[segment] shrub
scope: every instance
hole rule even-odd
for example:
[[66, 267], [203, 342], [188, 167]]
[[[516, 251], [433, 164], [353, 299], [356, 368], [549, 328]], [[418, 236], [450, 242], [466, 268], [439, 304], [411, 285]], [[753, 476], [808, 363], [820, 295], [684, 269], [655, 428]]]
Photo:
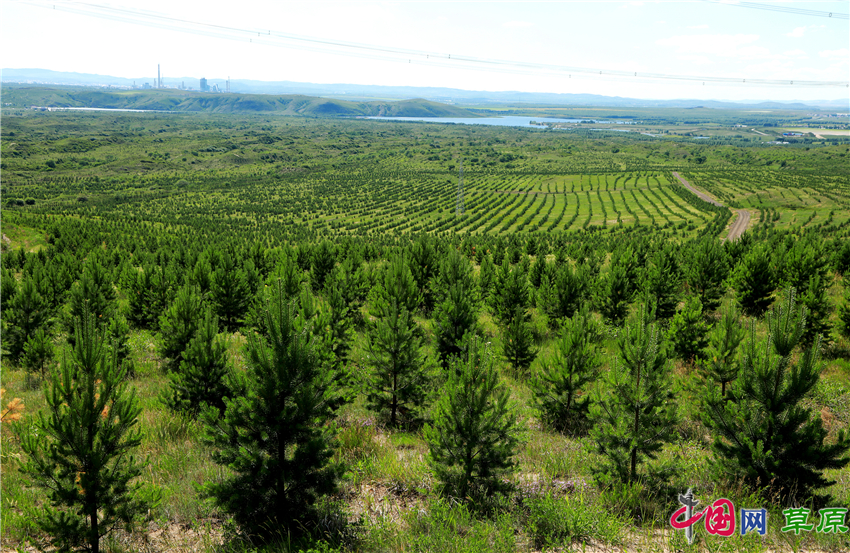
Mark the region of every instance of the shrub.
[[509, 400], [509, 392], [499, 381], [491, 349], [480, 342], [480, 338], [472, 337], [466, 359], [456, 359], [449, 370], [449, 376], [434, 410], [433, 423], [425, 426], [424, 435], [430, 447], [429, 462], [445, 494], [463, 499], [478, 498], [507, 490], [510, 486], [502, 480], [503, 476], [514, 471], [517, 464], [512, 460], [518, 444], [518, 423]]

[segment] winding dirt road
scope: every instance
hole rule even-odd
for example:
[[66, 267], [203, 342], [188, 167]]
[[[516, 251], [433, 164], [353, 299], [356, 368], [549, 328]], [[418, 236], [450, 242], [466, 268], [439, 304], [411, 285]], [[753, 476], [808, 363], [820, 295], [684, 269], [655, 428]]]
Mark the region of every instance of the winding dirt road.
[[[724, 239], [733, 241], [738, 239], [747, 229], [749, 225], [751, 217], [751, 213], [747, 210], [741, 209], [736, 210], [737, 216], [733, 222], [727, 235]], [[671, 173], [690, 191], [702, 199], [716, 206], [725, 207], [724, 205], [693, 186], [689, 183], [676, 172]]]

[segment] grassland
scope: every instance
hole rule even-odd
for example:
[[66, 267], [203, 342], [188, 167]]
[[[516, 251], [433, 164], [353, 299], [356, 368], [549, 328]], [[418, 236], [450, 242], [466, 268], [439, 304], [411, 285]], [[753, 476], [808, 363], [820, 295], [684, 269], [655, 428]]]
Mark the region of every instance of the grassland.
[[[519, 263], [535, 264], [540, 254], [526, 255], [529, 243], [547, 244], [549, 263], [574, 262], [583, 249], [596, 247], [603, 272], [618, 244], [681, 244], [701, 234], [723, 237], [730, 212], [702, 204], [672, 177], [673, 170], [731, 208], [751, 210], [757, 238], [781, 240], [811, 233], [838, 248], [850, 230], [850, 179], [846, 143], [809, 139], [784, 147], [745, 142], [710, 144], [677, 136], [655, 137], [586, 131], [559, 131], [253, 115], [48, 113], [4, 110], [2, 134], [4, 252], [26, 251], [33, 258], [61, 244], [80, 258], [97, 253], [110, 260], [117, 281], [122, 266], [152, 262], [179, 266], [186, 250], [257, 243], [275, 254], [286, 246], [305, 251], [322, 239], [367, 252], [361, 260], [364, 274], [375, 275], [391, 252], [424, 234], [467, 252], [479, 275], [483, 248], [515, 253]], [[679, 406], [678, 438], [660, 456], [679, 467], [665, 491], [636, 486], [605, 490], [595, 486], [590, 470], [597, 458], [588, 437], [569, 437], [544, 427], [531, 400], [529, 376], [539, 370], [539, 360], [523, 375], [498, 362], [524, 428], [515, 492], [488, 513], [476, 512], [456, 501], [439, 497], [426, 457], [428, 448], [419, 430], [391, 429], [365, 407], [364, 388], [334, 423], [335, 457], [349, 466], [325, 520], [327, 544], [284, 542], [276, 550], [295, 551], [302, 546], [360, 551], [687, 551], [682, 533], [670, 530], [669, 516], [678, 505], [675, 494], [693, 486], [704, 500], [725, 496], [740, 506], [769, 508], [768, 536], [700, 536], [692, 551], [806, 551], [835, 553], [850, 550], [848, 535], [804, 534], [798, 537], [781, 531], [783, 505], [711, 472], [709, 438], [699, 419], [694, 392], [697, 380], [692, 364], [678, 360], [671, 364]], [[116, 533], [107, 544], [109, 551], [253, 551], [251, 544], [230, 540], [228, 516], [200, 498], [197, 485], [226, 475], [199, 440], [201, 425], [165, 410], [160, 398], [168, 383], [154, 330], [132, 329], [128, 346], [137, 371], [132, 381], [141, 401], [142, 454], [149, 458], [144, 477], [164, 490], [164, 501], [150, 513], [152, 521], [133, 534]], [[18, 471], [22, 451], [8, 424], [2, 424], [2, 552], [26, 549], [44, 539], [26, 513], [45, 499]], [[850, 423], [850, 341], [836, 333], [825, 353], [824, 374], [807, 405], [822, 415], [831, 440]], [[27, 417], [46, 408], [42, 386], [3, 358], [3, 402], [21, 397]], [[530, 323], [541, 360], [552, 353], [556, 334], [540, 307], [534, 307]], [[349, 364], [357, 383], [368, 377], [364, 325], [358, 326]], [[827, 470], [835, 505], [850, 506], [850, 468]], [[245, 371], [246, 330], [224, 335], [236, 370]], [[504, 338], [490, 311], [484, 308], [478, 321], [486, 337], [498, 351]], [[428, 356], [434, 356], [435, 324], [426, 312], [417, 315]], [[607, 371], [615, 359], [617, 328], [608, 325], [602, 344]], [[829, 270], [829, 305], [840, 305], [846, 280]], [[464, 215], [457, 214], [459, 159], [464, 167]], [[127, 291], [117, 284], [119, 312], [129, 310]], [[53, 342], [58, 354], [66, 347], [66, 336], [58, 331]], [[727, 287], [723, 304], [735, 302], [735, 291]], [[361, 306], [360, 319], [369, 320], [369, 312]]]

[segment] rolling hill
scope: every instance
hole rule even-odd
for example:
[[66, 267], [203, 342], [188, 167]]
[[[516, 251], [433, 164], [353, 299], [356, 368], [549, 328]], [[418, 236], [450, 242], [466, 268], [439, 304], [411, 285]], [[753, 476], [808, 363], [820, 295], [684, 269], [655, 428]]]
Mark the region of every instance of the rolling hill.
[[4, 103], [8, 103], [10, 107], [28, 107], [32, 106], [155, 110], [186, 112], [236, 113], [269, 112], [293, 115], [324, 117], [359, 116], [430, 117], [463, 117], [470, 118], [479, 116], [461, 108], [422, 99], [386, 101], [356, 102], [300, 95], [239, 94], [218, 94], [176, 90], [138, 90], [122, 91], [100, 90], [82, 87], [8, 85], [4, 87]]

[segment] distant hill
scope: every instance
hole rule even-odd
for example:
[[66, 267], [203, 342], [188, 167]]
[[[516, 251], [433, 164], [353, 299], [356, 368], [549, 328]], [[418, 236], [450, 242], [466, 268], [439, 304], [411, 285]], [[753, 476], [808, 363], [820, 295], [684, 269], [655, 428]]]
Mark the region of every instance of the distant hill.
[[[232, 91], [243, 94], [300, 95], [342, 98], [348, 101], [366, 101], [374, 99], [401, 99], [420, 98], [443, 103], [447, 102], [466, 105], [511, 104], [517, 103], [556, 106], [647, 107], [691, 108], [700, 106], [708, 108], [737, 109], [822, 109], [846, 111], [850, 108], [850, 102], [847, 98], [801, 102], [779, 102], [762, 99], [740, 102], [700, 99], [657, 100], [587, 94], [534, 93], [511, 91], [486, 92], [436, 87], [418, 87], [341, 84], [321, 84], [286, 81], [266, 81], [235, 79], [230, 82]], [[119, 77], [29, 68], [31, 69], [2, 69], [2, 83], [62, 84], [67, 85], [132, 87], [154, 82], [153, 77], [131, 79]], [[194, 77], [164, 78], [164, 85], [175, 87], [182, 85], [192, 88], [198, 86], [199, 80]], [[207, 78], [209, 85], [217, 84], [220, 88], [224, 88], [225, 79]]]
[[479, 116], [461, 108], [421, 99], [389, 101], [354, 102], [335, 99], [296, 95], [241, 94], [217, 94], [167, 89], [161, 90], [100, 90], [83, 87], [39, 86], [16, 85], [3, 87], [3, 102], [16, 107], [40, 106], [154, 110], [185, 112], [238, 113], [255, 112], [273, 112], [292, 115], [321, 116], [385, 116], [408, 117], [447, 117], [470, 118]]

